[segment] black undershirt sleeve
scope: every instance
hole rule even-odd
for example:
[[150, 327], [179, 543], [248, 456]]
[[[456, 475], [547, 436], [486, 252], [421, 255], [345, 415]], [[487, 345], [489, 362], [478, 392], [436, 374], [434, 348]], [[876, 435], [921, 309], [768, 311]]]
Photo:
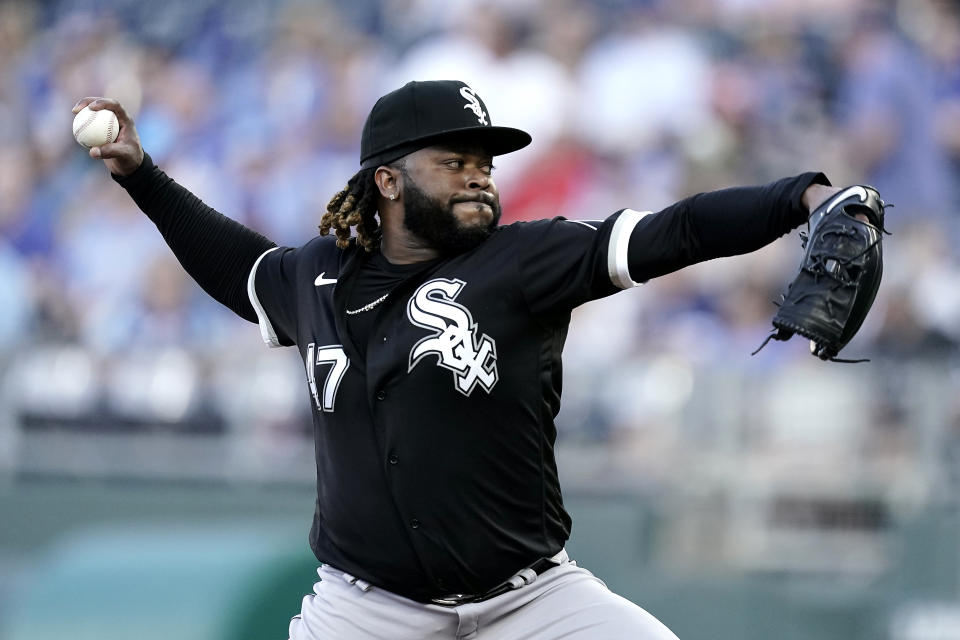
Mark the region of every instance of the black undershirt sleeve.
[[265, 237], [214, 210], [155, 166], [148, 154], [144, 154], [144, 160], [136, 171], [125, 177], [113, 175], [114, 180], [124, 187], [139, 207], [155, 224], [185, 270], [207, 293], [246, 320], [257, 323], [257, 316], [247, 294], [247, 280], [254, 263], [266, 251], [276, 245]]
[[810, 212], [800, 201], [804, 192], [811, 184], [831, 184], [824, 174], [811, 172], [758, 186], [732, 188], [698, 194], [682, 200], [653, 215], [647, 215], [639, 221], [631, 234], [627, 254], [630, 276], [637, 283], [672, 272], [689, 265], [715, 258], [749, 253], [763, 247], [806, 221]]

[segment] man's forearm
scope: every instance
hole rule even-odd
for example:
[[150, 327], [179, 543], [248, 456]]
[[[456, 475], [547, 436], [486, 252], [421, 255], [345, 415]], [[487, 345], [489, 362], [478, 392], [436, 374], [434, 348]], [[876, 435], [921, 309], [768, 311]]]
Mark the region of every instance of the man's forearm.
[[242, 317], [252, 322], [257, 322], [256, 314], [248, 298], [246, 289], [249, 272], [258, 257], [276, 244], [256, 232], [214, 210], [155, 166], [146, 154], [140, 168], [126, 177], [113, 176], [115, 180], [125, 188], [140, 208], [155, 224], [185, 270], [207, 293]]
[[812, 184], [830, 184], [821, 173], [806, 173], [795, 177], [782, 179], [762, 186], [739, 187], [698, 194], [680, 201], [656, 214], [647, 216], [640, 221], [631, 235], [628, 254], [630, 272], [633, 279], [640, 282], [713, 258], [749, 253], [763, 247], [806, 221], [810, 211], [804, 195]]

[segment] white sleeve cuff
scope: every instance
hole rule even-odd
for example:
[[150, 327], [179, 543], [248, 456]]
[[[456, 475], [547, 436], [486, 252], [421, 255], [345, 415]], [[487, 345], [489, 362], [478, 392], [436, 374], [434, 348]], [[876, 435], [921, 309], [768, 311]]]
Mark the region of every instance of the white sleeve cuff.
[[610, 237], [608, 249], [608, 270], [611, 281], [616, 286], [622, 289], [626, 289], [638, 286], [643, 283], [633, 281], [628, 269], [628, 248], [631, 235], [638, 222], [644, 217], [653, 213], [649, 211], [640, 212], [630, 209], [624, 209], [615, 222]]
[[262, 305], [257, 296], [255, 285], [255, 278], [257, 269], [264, 256], [278, 248], [274, 247], [261, 254], [258, 258], [251, 269], [248, 279], [247, 288], [248, 296], [257, 316], [261, 335], [265, 343], [270, 347], [280, 347], [282, 346], [272, 325]]

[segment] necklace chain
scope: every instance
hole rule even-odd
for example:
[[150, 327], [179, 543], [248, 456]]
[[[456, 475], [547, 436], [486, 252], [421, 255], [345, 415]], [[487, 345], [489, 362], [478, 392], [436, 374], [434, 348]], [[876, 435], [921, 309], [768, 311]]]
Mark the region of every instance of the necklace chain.
[[381, 303], [386, 300], [389, 295], [389, 292], [379, 298], [357, 309], [352, 310], [348, 309], [345, 310], [348, 315], [356, 315], [371, 310]]

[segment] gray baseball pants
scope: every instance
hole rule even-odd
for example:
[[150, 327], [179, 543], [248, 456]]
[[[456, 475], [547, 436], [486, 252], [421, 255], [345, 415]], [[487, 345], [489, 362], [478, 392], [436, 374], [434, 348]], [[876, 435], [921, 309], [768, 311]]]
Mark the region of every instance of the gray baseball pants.
[[564, 555], [561, 564], [537, 576], [528, 570], [517, 574], [517, 588], [484, 602], [447, 606], [420, 603], [373, 586], [325, 564], [318, 570], [321, 580], [314, 585], [314, 594], [303, 597], [301, 613], [292, 620], [289, 629], [290, 640], [652, 640], [679, 640], [670, 630], [645, 610], [609, 590], [603, 582]]

